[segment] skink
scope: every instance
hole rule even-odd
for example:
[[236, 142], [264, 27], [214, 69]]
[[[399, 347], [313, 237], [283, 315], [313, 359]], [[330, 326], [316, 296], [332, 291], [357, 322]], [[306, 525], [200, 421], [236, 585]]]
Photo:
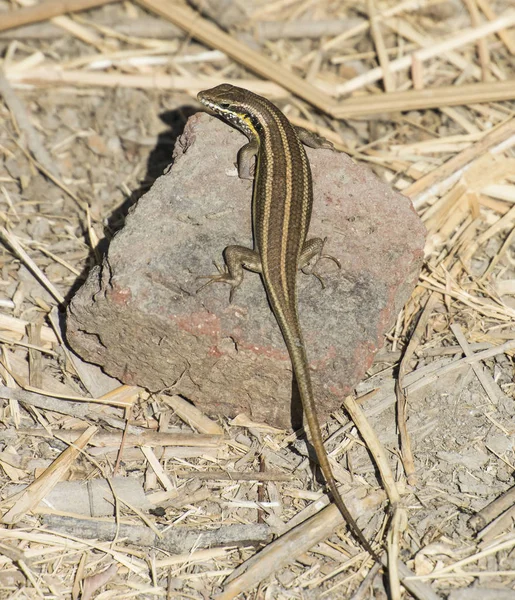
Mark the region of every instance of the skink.
[[249, 138], [249, 143], [242, 147], [238, 154], [239, 177], [252, 178], [252, 158], [256, 156], [252, 212], [253, 212], [254, 249], [233, 245], [225, 248], [226, 272], [210, 276], [208, 283], [215, 281], [231, 285], [231, 297], [243, 280], [244, 268], [261, 274], [271, 307], [283, 335], [289, 354], [313, 445], [321, 468], [335, 503], [363, 547], [379, 562], [377, 555], [350, 514], [339, 494], [324, 445], [317, 415], [306, 351], [298, 317], [297, 300], [297, 273], [314, 258], [321, 255], [324, 241], [319, 238], [307, 239], [313, 203], [313, 190], [310, 166], [302, 142], [313, 147], [326, 147], [325, 140], [306, 131], [294, 128], [283, 113], [268, 100], [245, 89], [226, 84], [198, 93], [198, 100], [225, 120], [239, 129]]

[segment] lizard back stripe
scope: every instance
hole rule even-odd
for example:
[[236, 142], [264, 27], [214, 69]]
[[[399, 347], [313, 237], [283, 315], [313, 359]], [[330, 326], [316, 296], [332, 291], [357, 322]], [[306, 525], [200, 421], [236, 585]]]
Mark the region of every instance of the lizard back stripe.
[[312, 179], [309, 163], [303, 146], [290, 122], [276, 106], [264, 98], [243, 89], [225, 84], [199, 95], [200, 99], [242, 130], [258, 147], [254, 186], [253, 209], [254, 245], [261, 259], [262, 276], [271, 307], [282, 333], [292, 364], [312, 442], [322, 470], [336, 505], [358, 539], [371, 555], [380, 561], [347, 509], [339, 493], [324, 445], [316, 410], [308, 361], [298, 316], [296, 284], [300, 258], [309, 228], [313, 200]]

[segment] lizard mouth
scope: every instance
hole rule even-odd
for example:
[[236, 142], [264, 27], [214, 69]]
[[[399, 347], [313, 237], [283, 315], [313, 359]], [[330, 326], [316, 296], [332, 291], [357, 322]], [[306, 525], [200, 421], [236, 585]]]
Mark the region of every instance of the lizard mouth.
[[214, 112], [220, 114], [225, 114], [225, 112], [220, 104], [218, 104], [205, 95], [205, 92], [199, 92], [197, 98], [200, 103], [208, 108]]
[[199, 94], [197, 98], [201, 104], [207, 107], [216, 112], [218, 107], [217, 106], [217, 105], [208, 99], [204, 97]]

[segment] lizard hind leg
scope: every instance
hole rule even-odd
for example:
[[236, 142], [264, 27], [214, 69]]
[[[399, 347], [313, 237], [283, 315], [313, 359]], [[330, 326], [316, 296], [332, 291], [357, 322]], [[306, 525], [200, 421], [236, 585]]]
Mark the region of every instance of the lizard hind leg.
[[[305, 242], [300, 258], [299, 267], [304, 274], [312, 274], [319, 280], [323, 288], [325, 288], [325, 284], [323, 279], [316, 269], [319, 262], [323, 259], [328, 259], [333, 261], [337, 265], [338, 269], [341, 269], [341, 263], [336, 257], [327, 254], [323, 254], [323, 248], [328, 238], [313, 238]], [[314, 263], [311, 266], [312, 259], [315, 259]]]
[[197, 277], [197, 279], [207, 279], [208, 281], [197, 290], [197, 293], [212, 283], [219, 282], [231, 285], [230, 298], [230, 302], [232, 302], [235, 290], [239, 287], [243, 280], [244, 274], [244, 268], [256, 272], [261, 273], [261, 262], [258, 252], [246, 247], [233, 245], [225, 248], [224, 252], [225, 266], [225, 271], [218, 268], [219, 274]]

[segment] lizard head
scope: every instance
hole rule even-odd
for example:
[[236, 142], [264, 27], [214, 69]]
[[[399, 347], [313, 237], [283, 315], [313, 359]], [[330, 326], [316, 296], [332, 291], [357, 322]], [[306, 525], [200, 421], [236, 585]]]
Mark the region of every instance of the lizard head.
[[197, 99], [205, 106], [220, 116], [225, 120], [234, 125], [249, 137], [254, 137], [259, 126], [256, 110], [257, 106], [255, 102], [256, 95], [246, 89], [226, 84], [221, 84], [211, 89], [202, 91], [197, 95]]

